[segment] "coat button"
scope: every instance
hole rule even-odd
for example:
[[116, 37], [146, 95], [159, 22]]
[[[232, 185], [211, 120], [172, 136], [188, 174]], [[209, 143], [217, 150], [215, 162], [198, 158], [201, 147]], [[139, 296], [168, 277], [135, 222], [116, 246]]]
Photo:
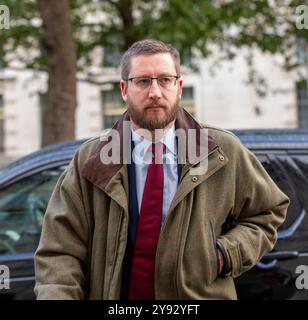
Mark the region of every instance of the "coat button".
[[219, 157], [220, 161], [224, 161], [225, 157], [224, 159], [224, 156], [221, 156]]
[[195, 182], [197, 182], [198, 179], [195, 175], [193, 178], [192, 176], [192, 181]]

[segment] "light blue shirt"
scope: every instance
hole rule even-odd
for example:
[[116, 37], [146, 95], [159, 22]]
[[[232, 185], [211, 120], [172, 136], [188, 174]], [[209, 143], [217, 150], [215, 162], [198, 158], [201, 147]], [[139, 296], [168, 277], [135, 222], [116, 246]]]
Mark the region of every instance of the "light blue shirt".
[[[166, 217], [172, 201], [176, 192], [178, 184], [177, 152], [177, 147], [175, 139], [175, 125], [173, 125], [159, 141], [167, 146], [163, 158], [164, 183], [163, 202], [163, 216], [162, 218], [163, 222]], [[134, 143], [134, 150], [136, 150], [133, 155], [134, 163], [135, 161], [136, 185], [137, 195], [139, 214], [140, 212], [141, 204], [147, 173], [149, 163], [151, 163], [151, 147], [152, 141], [148, 140], [141, 136], [131, 128], [132, 134], [132, 139]]]

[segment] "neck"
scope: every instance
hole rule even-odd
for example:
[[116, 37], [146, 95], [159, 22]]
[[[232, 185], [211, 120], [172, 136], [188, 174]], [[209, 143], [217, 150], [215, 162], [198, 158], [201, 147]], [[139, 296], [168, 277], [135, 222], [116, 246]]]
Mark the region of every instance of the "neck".
[[131, 119], [132, 126], [134, 131], [136, 131], [136, 133], [150, 141], [155, 142], [159, 141], [167, 132], [173, 125], [175, 122], [175, 120], [174, 120], [167, 125], [167, 126], [162, 129], [156, 129], [152, 131], [148, 130], [149, 129], [142, 128], [133, 121]]

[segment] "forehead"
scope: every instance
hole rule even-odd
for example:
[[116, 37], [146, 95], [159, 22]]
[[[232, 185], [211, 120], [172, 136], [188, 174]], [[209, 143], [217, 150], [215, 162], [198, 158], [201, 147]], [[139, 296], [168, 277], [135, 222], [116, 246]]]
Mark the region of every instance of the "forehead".
[[131, 59], [129, 77], [143, 76], [155, 76], [163, 74], [173, 75], [177, 74], [176, 73], [175, 67], [173, 59], [169, 53], [157, 53], [159, 54], [147, 55], [143, 55], [133, 56]]

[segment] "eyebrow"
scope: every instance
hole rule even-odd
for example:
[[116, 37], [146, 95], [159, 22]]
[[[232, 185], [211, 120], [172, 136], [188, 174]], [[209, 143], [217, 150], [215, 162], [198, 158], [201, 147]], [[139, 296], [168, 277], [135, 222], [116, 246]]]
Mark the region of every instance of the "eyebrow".
[[[143, 77], [147, 78], [151, 78], [151, 76], [147, 75], [142, 75], [140, 76], [131, 76], [128, 78], [143, 78]], [[157, 76], [156, 77], [172, 76], [174, 76], [174, 75], [167, 73], [163, 73]]]

